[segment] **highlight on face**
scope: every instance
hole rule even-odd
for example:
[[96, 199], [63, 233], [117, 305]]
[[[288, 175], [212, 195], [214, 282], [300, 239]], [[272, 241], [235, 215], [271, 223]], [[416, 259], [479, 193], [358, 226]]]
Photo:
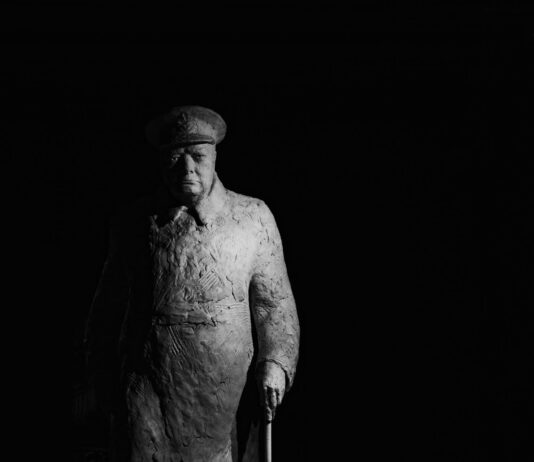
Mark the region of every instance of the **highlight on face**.
[[200, 199], [209, 193], [214, 180], [215, 170], [216, 150], [213, 144], [195, 144], [177, 147], [162, 153], [161, 163], [163, 178], [165, 183], [173, 195], [177, 198], [185, 200], [193, 200]]

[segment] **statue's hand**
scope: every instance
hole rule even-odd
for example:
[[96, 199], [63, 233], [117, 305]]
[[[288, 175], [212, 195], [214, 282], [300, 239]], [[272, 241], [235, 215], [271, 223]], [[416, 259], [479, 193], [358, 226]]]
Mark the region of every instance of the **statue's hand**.
[[265, 409], [267, 421], [270, 422], [274, 419], [276, 409], [282, 401], [285, 391], [286, 379], [284, 371], [279, 365], [270, 361], [266, 361], [259, 366], [257, 373], [257, 379], [260, 397], [260, 404]]

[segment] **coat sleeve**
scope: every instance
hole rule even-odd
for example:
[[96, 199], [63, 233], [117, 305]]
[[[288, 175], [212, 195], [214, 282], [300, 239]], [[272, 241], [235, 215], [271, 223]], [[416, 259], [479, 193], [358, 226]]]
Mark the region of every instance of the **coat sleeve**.
[[258, 355], [257, 366], [266, 361], [271, 361], [277, 364], [284, 370], [286, 377], [286, 390], [290, 388], [293, 382], [298, 359], [300, 330], [294, 297], [292, 292], [284, 259], [281, 237], [274, 218], [270, 210], [264, 203], [260, 202], [258, 213], [260, 227], [258, 243], [250, 289], [251, 308], [257, 334], [258, 344]]
[[118, 341], [123, 320], [129, 303], [130, 280], [125, 259], [122, 227], [119, 220], [114, 220], [110, 227], [108, 253], [92, 303], [86, 325], [84, 342], [89, 374], [103, 372], [115, 372], [117, 365]]

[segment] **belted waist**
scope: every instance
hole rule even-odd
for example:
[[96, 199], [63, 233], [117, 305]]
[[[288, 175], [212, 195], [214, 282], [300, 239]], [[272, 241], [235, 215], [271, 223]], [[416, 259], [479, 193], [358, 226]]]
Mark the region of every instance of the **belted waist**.
[[241, 307], [245, 307], [247, 303], [241, 302], [233, 302], [229, 303], [210, 303], [209, 306], [202, 306], [208, 304], [185, 304], [181, 303], [178, 305], [168, 307], [153, 314], [153, 320], [154, 324], [163, 325], [186, 324], [201, 325], [215, 325], [219, 322], [223, 321], [225, 317], [224, 314], [226, 310], [230, 310]]

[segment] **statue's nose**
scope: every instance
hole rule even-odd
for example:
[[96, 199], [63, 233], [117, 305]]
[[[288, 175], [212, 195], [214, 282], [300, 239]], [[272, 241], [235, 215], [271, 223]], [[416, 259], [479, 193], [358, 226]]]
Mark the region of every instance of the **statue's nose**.
[[182, 155], [182, 157], [181, 155], [176, 163], [175, 162], [174, 169], [177, 171], [189, 173], [187, 172], [193, 172], [194, 170], [194, 162], [191, 156], [187, 155]]
[[191, 156], [187, 155], [185, 155], [184, 157], [183, 155], [184, 170], [187, 172], [193, 172], [194, 170], [194, 162]]

